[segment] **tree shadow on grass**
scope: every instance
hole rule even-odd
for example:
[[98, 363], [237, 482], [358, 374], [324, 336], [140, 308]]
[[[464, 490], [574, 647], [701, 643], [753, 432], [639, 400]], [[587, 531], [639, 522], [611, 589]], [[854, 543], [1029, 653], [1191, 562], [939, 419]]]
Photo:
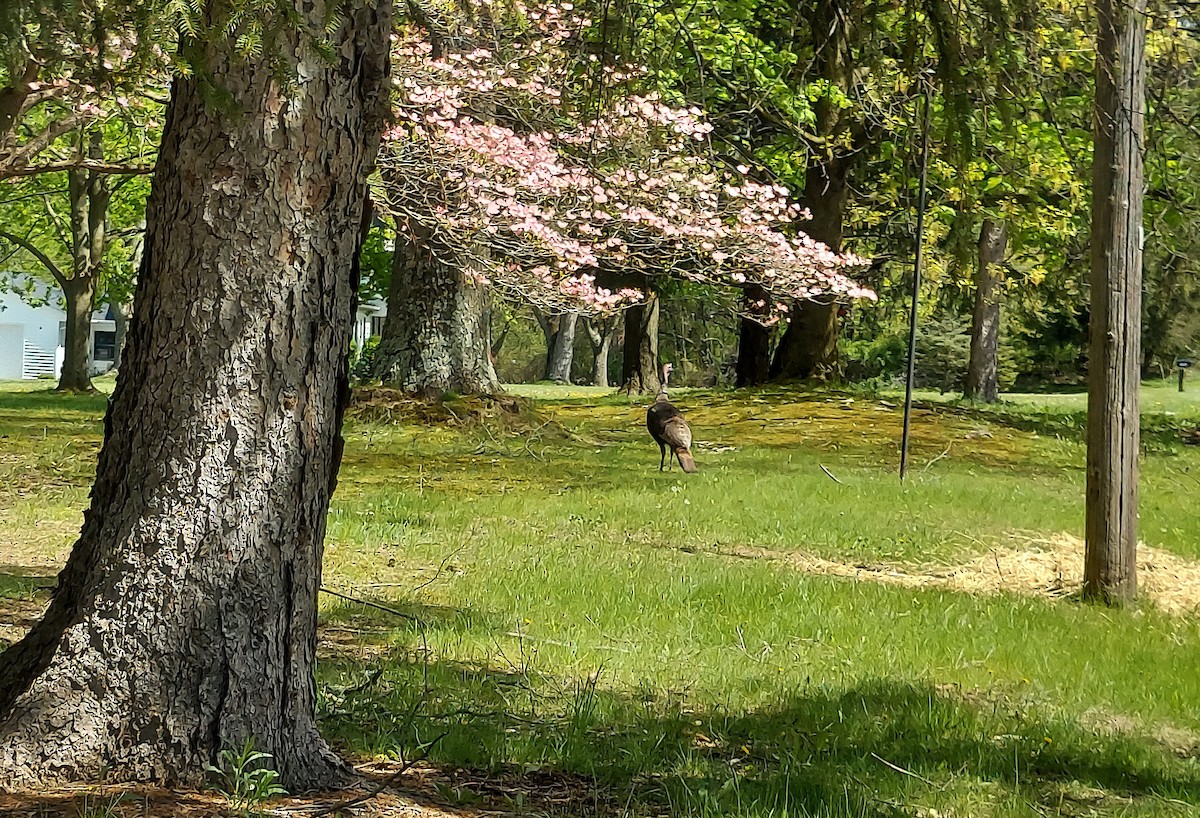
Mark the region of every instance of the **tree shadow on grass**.
[[[510, 803], [526, 781], [531, 798], [547, 790], [546, 777], [560, 776], [570, 784], [554, 790], [553, 813], [608, 814], [626, 811], [681, 814], [910, 816], [915, 806], [950, 808], [986, 805], [981, 814], [1072, 813], [1071, 804], [1098, 815], [1143, 803], [1167, 809], [1200, 807], [1200, 767], [1146, 737], [1090, 730], [1073, 720], [1046, 716], [924, 684], [882, 678], [845, 689], [810, 687], [758, 709], [736, 712], [691, 706], [683, 696], [659, 691], [607, 690], [594, 679], [568, 680], [534, 675], [516, 664], [506, 671], [447, 661], [424, 663], [414, 650], [398, 650], [381, 658], [379, 677], [343, 693], [323, 721], [327, 735], [349, 754], [414, 758], [430, 741], [429, 760], [444, 773], [434, 800], [469, 803], [492, 795]], [[322, 668], [323, 689], [362, 677], [362, 667], [334, 663]]]

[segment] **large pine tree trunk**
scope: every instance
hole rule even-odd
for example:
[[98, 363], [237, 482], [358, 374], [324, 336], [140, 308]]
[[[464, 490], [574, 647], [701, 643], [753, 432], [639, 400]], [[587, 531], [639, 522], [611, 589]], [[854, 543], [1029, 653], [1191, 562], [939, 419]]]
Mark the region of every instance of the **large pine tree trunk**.
[[558, 329], [553, 338], [553, 343], [548, 350], [549, 359], [546, 374], [546, 379], [561, 384], [570, 383], [570, 378], [578, 318], [577, 314], [570, 313], [559, 316], [558, 321]]
[[1098, 36], [1096, 67], [1095, 140], [1093, 175], [1086, 522], [1085, 596], [1113, 603], [1134, 599], [1137, 591], [1136, 562], [1138, 496], [1140, 335], [1142, 258], [1144, 114], [1145, 108], [1145, 0], [1119, 4], [1109, 0], [1097, 0]]
[[655, 394], [661, 386], [658, 346], [659, 300], [657, 294], [648, 291], [644, 302], [626, 310], [623, 352], [622, 385], [620, 391], [632, 394]]
[[495, 394], [501, 390], [490, 356], [489, 319], [489, 295], [486, 286], [473, 281], [462, 268], [445, 260], [453, 255], [446, 248], [434, 248], [425, 234], [407, 240], [398, 237], [393, 263], [387, 313], [375, 357], [375, 375], [387, 384], [412, 392], [475, 394]]
[[1003, 278], [1001, 265], [1004, 259], [1007, 240], [1006, 226], [1004, 220], [985, 218], [981, 227], [978, 245], [978, 264], [976, 272], [976, 289], [965, 397], [994, 403], [998, 398], [998, 364], [999, 334]]
[[[273, 51], [299, 55], [291, 97], [283, 95], [274, 69], [260, 61], [233, 60], [225, 49], [205, 45], [212, 84], [231, 94], [240, 107], [216, 106], [198, 78], [176, 78], [148, 210], [146, 245], [124, 361], [108, 414], [91, 507], [44, 619], [18, 644], [0, 655], [0, 786], [33, 785], [69, 779], [198, 783], [220, 749], [252, 738], [293, 790], [336, 782], [345, 771], [316, 731], [314, 670], [317, 602], [326, 519], [340, 455], [341, 410], [348, 390], [346, 363], [366, 179], [386, 112], [387, 5], [349, 6], [330, 61], [310, 49], [299, 34]], [[295, 9], [308, 30], [321, 31], [324, 6], [298, 2]]]

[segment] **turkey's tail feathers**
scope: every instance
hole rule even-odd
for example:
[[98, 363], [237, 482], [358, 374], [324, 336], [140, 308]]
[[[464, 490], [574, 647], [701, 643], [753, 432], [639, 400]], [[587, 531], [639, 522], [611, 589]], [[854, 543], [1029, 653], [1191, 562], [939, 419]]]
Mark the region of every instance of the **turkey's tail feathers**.
[[694, 458], [688, 449], [676, 449], [675, 453], [684, 472], [689, 473], [693, 473], [697, 471], [697, 467]]

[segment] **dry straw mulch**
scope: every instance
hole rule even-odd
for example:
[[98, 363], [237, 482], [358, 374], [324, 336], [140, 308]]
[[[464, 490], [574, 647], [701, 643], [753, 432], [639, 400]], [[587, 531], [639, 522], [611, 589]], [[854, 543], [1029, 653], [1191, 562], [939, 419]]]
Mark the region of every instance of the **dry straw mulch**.
[[[1024, 534], [1010, 534], [1007, 544], [998, 544], [987, 552], [961, 565], [917, 567], [909, 565], [868, 564], [831, 561], [803, 553], [744, 547], [727, 552], [734, 556], [771, 559], [807, 573], [843, 577], [913, 588], [940, 588], [975, 594], [1013, 593], [1052, 598], [1074, 595], [1081, 591], [1084, 544], [1079, 538], [1063, 533], [1048, 538]], [[1177, 615], [1195, 613], [1200, 607], [1200, 563], [1182, 558], [1160, 549], [1140, 544], [1138, 550], [1139, 593], [1162, 611]]]

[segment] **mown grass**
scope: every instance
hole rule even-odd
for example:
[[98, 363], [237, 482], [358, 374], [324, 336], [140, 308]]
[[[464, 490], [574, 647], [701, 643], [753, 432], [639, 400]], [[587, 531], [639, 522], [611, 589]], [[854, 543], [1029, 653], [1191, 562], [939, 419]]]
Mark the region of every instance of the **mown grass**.
[[[538, 409], [557, 423], [530, 423], [519, 433], [484, 422], [459, 426], [353, 422], [330, 523], [325, 585], [397, 612], [325, 597], [320, 687], [327, 734], [350, 755], [411, 757], [431, 740], [430, 759], [448, 773], [441, 798], [469, 803], [491, 793], [486, 781], [504, 781], [512, 810], [544, 813], [875, 816], [1192, 815], [1200, 811], [1200, 623], [1143, 606], [1119, 611], [1013, 594], [984, 597], [932, 588], [909, 589], [801, 573], [784, 562], [746, 558], [746, 547], [844, 560], [919, 566], [953, 564], [1030, 536], [1082, 533], [1083, 447], [1078, 435], [1027, 431], [995, 412], [924, 403], [915, 420], [913, 473], [903, 487], [894, 473], [900, 414], [893, 398], [763, 389], [745, 394], [698, 391], [677, 394], [699, 440], [697, 476], [657, 472], [657, 451], [642, 429], [645, 401], [593, 393], [539, 398]], [[0, 563], [31, 568], [59, 561], [78, 527], [103, 400], [0, 392]], [[1200, 559], [1200, 523], [1194, 510], [1200, 450], [1164, 441], [1143, 457], [1142, 531], [1147, 544]], [[573, 782], [567, 797], [535, 799], [547, 778]], [[0, 597], [37, 594], [31, 579], [0, 582]]]

